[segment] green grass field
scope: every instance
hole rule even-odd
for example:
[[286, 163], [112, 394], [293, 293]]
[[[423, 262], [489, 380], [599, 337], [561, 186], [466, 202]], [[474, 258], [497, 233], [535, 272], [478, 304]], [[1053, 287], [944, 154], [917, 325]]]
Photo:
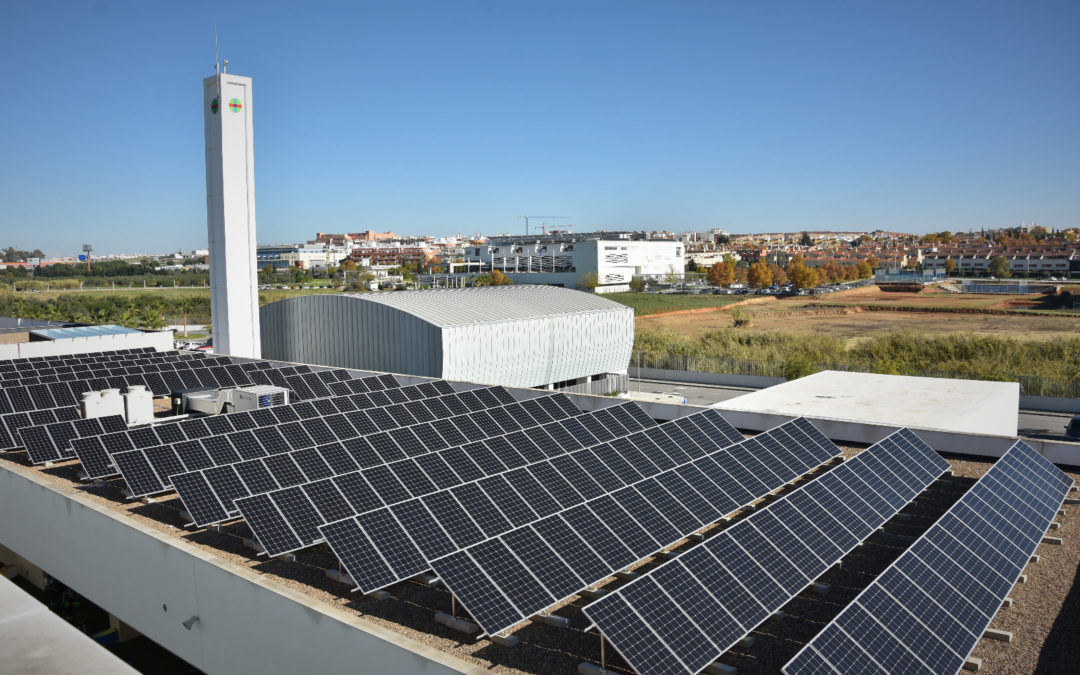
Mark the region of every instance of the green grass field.
[[[201, 324], [210, 322], [210, 293], [208, 288], [164, 288], [25, 291], [0, 291], [0, 315], [63, 321], [71, 321], [102, 324], [113, 323], [139, 328], [159, 328], [169, 323], [181, 323], [185, 314], [188, 324]], [[260, 306], [299, 295], [341, 292], [323, 288], [302, 289], [273, 289], [259, 291]]]
[[719, 307], [731, 304], [751, 296], [739, 295], [684, 295], [624, 292], [618, 293], [604, 294], [602, 297], [616, 301], [633, 308], [636, 316], [641, 316], [665, 312]]

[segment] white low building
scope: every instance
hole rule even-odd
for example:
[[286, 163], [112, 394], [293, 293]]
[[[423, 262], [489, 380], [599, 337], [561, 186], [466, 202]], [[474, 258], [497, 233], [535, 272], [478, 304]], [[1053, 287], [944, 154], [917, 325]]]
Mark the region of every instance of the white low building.
[[634, 338], [633, 309], [589, 293], [547, 286], [517, 285], [336, 295], [302, 295], [263, 306], [259, 317], [263, 327], [263, 352], [269, 359], [398, 373], [504, 386], [553, 388], [598, 394], [627, 390], [627, 371]]

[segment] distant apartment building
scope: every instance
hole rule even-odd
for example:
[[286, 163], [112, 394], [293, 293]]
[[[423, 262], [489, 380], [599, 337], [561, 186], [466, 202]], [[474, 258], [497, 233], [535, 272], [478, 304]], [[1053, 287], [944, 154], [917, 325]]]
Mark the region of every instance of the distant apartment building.
[[320, 232], [316, 233], [316, 239], [310, 243], [321, 243], [331, 245], [348, 246], [355, 243], [380, 241], [387, 240], [394, 240], [399, 238], [394, 232], [376, 232], [371, 230], [367, 230], [363, 232], [353, 233], [330, 234]]
[[432, 262], [438, 258], [440, 249], [427, 243], [422, 244], [403, 245], [389, 244], [352, 247], [347, 256], [361, 266], [369, 267], [382, 266], [399, 266], [406, 263], [413, 264], [418, 263], [427, 264]]
[[1080, 274], [1080, 247], [1070, 248], [1024, 247], [998, 247], [942, 248], [927, 254], [923, 264], [924, 268], [944, 269], [946, 260], [951, 259], [956, 263], [956, 275], [982, 275], [987, 273], [992, 258], [1002, 256], [1006, 259], [1013, 274], [1029, 276], [1034, 275], [1067, 276], [1074, 272]]
[[340, 245], [310, 244], [270, 245], [258, 246], [256, 250], [256, 257], [259, 269], [264, 269], [268, 266], [273, 267], [275, 271], [282, 272], [294, 266], [305, 270], [324, 270], [331, 267], [336, 267], [340, 262], [349, 255], [348, 249]]
[[631, 280], [636, 276], [659, 278], [671, 276], [682, 280], [685, 263], [685, 245], [682, 241], [654, 239], [631, 239], [631, 234], [603, 232], [573, 235], [568, 234], [522, 237], [503, 236], [490, 238], [485, 244], [464, 246], [464, 263], [448, 265], [446, 276], [498, 270], [519, 284], [543, 284], [573, 288], [587, 275], [595, 272], [598, 284], [596, 293], [628, 291]]

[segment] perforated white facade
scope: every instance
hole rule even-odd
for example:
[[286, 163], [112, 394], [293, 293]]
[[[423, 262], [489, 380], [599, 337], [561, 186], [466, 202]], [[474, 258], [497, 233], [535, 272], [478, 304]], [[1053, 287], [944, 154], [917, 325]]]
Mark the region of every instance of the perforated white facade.
[[338, 295], [301, 296], [263, 306], [263, 357], [298, 362], [418, 375], [489, 384], [531, 387], [626, 373], [633, 344], [633, 309], [589, 293], [548, 286], [502, 286], [492, 287]]

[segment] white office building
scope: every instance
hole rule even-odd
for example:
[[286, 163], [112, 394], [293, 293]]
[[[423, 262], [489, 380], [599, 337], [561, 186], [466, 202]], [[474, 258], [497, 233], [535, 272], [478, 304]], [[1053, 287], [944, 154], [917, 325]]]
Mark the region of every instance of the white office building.
[[595, 290], [599, 293], [628, 291], [630, 281], [636, 276], [658, 279], [671, 276], [681, 281], [684, 272], [685, 246], [683, 242], [667, 240], [632, 240], [605, 233], [601, 235], [568, 235], [522, 238], [500, 237], [492, 238], [484, 245], [466, 247], [466, 264], [479, 262], [481, 271], [497, 270], [510, 277], [515, 283], [552, 285], [574, 288], [582, 278], [596, 272], [598, 285]]

